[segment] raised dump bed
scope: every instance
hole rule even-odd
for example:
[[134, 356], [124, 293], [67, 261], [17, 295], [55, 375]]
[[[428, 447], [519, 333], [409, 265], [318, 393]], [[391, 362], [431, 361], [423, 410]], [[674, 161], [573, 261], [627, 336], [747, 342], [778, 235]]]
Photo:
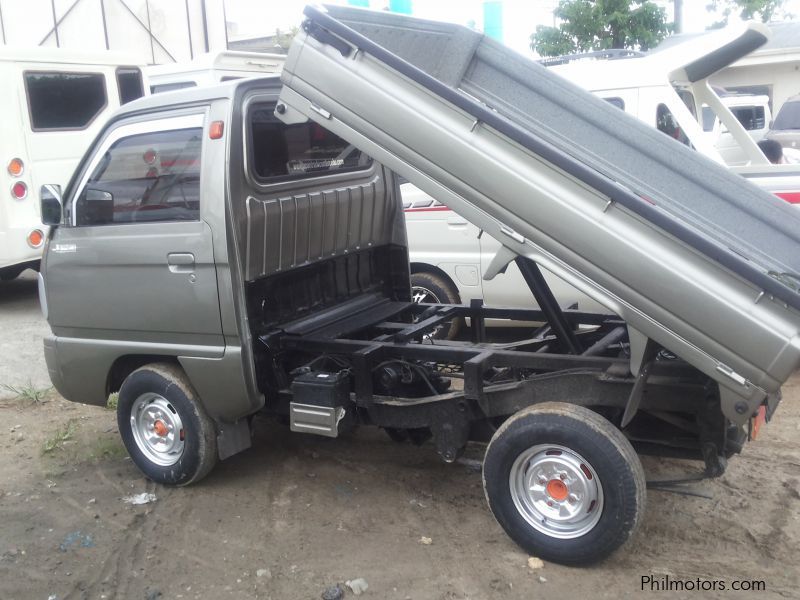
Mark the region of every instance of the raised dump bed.
[[[385, 13], [338, 7], [307, 8], [304, 24], [289, 53], [282, 76], [284, 85], [276, 113], [287, 123], [311, 118], [364, 150], [501, 241], [505, 247], [485, 276], [490, 277], [517, 254], [534, 260], [624, 318], [630, 330], [633, 374], [637, 373], [650, 338], [721, 383], [723, 413], [735, 423], [744, 424], [766, 398], [777, 398], [780, 387], [800, 362], [800, 294], [800, 215], [784, 202], [759, 189], [719, 165], [483, 35], [463, 27]], [[750, 25], [719, 51], [763, 43], [764, 30]], [[707, 65], [690, 65], [697, 77]]]

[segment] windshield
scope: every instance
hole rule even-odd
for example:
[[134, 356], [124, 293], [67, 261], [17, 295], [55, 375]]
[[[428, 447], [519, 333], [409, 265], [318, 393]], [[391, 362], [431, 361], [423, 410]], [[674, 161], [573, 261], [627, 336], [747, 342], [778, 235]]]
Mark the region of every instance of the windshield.
[[773, 127], [774, 130], [779, 130], [800, 129], [800, 100], [795, 101], [786, 102], [780, 110], [774, 122]]

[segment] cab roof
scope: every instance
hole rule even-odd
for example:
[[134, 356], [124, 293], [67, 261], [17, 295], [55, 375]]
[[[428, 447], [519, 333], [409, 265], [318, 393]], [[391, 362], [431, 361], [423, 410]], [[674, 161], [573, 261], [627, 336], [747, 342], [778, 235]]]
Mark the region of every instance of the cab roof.
[[280, 85], [280, 74], [274, 74], [248, 78], [239, 79], [213, 85], [205, 85], [174, 90], [151, 95], [147, 95], [126, 104], [114, 113], [112, 120], [131, 114], [159, 110], [170, 107], [175, 107], [183, 105], [200, 104], [220, 99], [232, 99], [239, 87], [250, 86], [257, 87], [259, 83], [274, 86]]

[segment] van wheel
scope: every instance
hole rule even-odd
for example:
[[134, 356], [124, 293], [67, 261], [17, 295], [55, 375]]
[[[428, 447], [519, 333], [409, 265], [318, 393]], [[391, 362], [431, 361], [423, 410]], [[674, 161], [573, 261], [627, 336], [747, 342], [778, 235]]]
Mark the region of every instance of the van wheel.
[[182, 486], [198, 481], [207, 475], [217, 462], [216, 433], [214, 423], [207, 415], [183, 370], [176, 365], [165, 363], [155, 363], [137, 369], [124, 380], [119, 393], [117, 413], [118, 426], [123, 441], [133, 461], [147, 477], [158, 483]]
[[[431, 273], [421, 272], [411, 274], [411, 284], [412, 300], [416, 303], [451, 304], [460, 304], [461, 301], [457, 291], [451, 283], [440, 276]], [[455, 339], [459, 332], [463, 323], [463, 318], [457, 318], [433, 330], [431, 337], [435, 339]]]
[[483, 469], [483, 484], [488, 503], [496, 519], [510, 537], [526, 551], [545, 560], [568, 565], [588, 564], [605, 558], [631, 537], [643, 516], [646, 500], [645, 478], [641, 464], [629, 441], [608, 421], [587, 408], [558, 402], [548, 402], [529, 407], [512, 416], [495, 433], [487, 449]]

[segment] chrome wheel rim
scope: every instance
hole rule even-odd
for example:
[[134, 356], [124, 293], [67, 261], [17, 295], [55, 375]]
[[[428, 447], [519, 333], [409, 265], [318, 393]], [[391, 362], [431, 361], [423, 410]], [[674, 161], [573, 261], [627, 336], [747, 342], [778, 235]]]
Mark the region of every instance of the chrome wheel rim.
[[414, 285], [411, 289], [413, 303], [428, 303], [437, 304], [441, 303], [437, 295], [430, 290], [422, 286]]
[[147, 459], [159, 466], [171, 466], [179, 461], [184, 451], [185, 443], [185, 434], [181, 418], [176, 409], [163, 397], [154, 393], [148, 393], [140, 396], [135, 400], [132, 406], [130, 420], [132, 433], [137, 446]]
[[[437, 295], [430, 290], [422, 286], [416, 285], [412, 285], [411, 291], [412, 293], [412, 301], [415, 303], [421, 303], [440, 304], [441, 302]], [[448, 325], [438, 325], [429, 332], [423, 335], [424, 340], [430, 341], [441, 336], [445, 328], [450, 326]], [[419, 321], [415, 317], [414, 322]]]
[[601, 483], [592, 465], [579, 454], [563, 446], [543, 444], [534, 446], [521, 453], [512, 465], [509, 477], [511, 497], [518, 511], [533, 528], [551, 537], [562, 539], [572, 539], [584, 535], [595, 527], [601, 516], [603, 507], [603, 492]]

